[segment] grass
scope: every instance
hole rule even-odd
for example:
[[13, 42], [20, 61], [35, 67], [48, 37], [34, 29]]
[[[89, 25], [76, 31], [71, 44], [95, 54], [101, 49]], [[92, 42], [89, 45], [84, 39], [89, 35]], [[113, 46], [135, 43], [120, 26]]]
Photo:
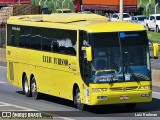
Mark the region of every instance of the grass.
[[160, 33], [159, 33], [152, 31], [148, 31], [147, 34], [149, 39], [154, 40], [152, 41], [156, 42], [160, 44]]
[[[147, 31], [148, 37], [150, 39], [160, 44], [160, 33], [157, 33], [153, 31]], [[149, 11], [149, 14], [153, 14], [154, 12], [154, 10], [155, 0], [151, 0], [151, 7]], [[145, 8], [146, 6], [148, 4], [149, 0], [142, 0], [142, 4], [141, 7]], [[160, 6], [157, 11], [159, 14], [160, 12]], [[145, 9], [144, 8], [144, 12], [142, 13], [147, 14]], [[141, 1], [139, 0], [138, 0], [139, 2]]]

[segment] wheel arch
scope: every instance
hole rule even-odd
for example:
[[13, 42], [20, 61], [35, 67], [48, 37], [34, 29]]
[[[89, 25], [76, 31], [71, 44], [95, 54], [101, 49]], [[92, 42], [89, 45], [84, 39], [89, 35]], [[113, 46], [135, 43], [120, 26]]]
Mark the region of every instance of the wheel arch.
[[34, 74], [31, 74], [30, 77], [30, 85], [31, 87], [31, 82], [33, 77], [35, 77]]
[[30, 77], [30, 82], [34, 76], [35, 78], [34, 74], [31, 74]]

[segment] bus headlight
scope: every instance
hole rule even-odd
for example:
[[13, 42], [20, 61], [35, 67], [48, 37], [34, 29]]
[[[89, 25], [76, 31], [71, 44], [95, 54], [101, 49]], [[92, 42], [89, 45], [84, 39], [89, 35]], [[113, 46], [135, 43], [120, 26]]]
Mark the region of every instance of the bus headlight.
[[98, 96], [97, 99], [100, 100], [107, 100], [108, 99], [107, 96]]
[[148, 90], [152, 88], [149, 86], [141, 86], [140, 89], [147, 89]]
[[92, 92], [103, 92], [107, 91], [107, 88], [94, 88], [93, 87]]

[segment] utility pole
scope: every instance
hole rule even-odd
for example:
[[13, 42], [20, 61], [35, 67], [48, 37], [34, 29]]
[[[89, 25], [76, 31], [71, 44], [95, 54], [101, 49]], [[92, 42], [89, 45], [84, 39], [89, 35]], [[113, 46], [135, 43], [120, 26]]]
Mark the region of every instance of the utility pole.
[[157, 13], [157, 9], [158, 3], [155, 5], [155, 15]]
[[148, 14], [149, 17], [149, 9], [151, 6], [151, 0], [149, 0], [149, 2], [146, 6], [146, 11]]
[[120, 11], [119, 9], [120, 13], [120, 21], [123, 21], [123, 0], [120, 0]]
[[63, 0], [62, 5], [62, 10], [64, 8], [64, 4], [65, 0]]
[[140, 2], [138, 6], [138, 8], [141, 6], [142, 2], [142, 0], [140, 0]]

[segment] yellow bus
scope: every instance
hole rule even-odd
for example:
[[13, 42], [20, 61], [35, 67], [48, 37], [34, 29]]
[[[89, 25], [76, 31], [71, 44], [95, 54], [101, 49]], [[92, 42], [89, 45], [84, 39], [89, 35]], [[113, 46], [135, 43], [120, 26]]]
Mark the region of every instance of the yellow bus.
[[73, 101], [74, 105], [80, 110], [84, 109], [86, 105], [94, 106], [95, 105], [118, 104], [124, 104], [128, 108], [134, 108], [137, 103], [146, 102], [150, 102], [152, 99], [150, 58], [148, 40], [145, 28], [142, 26], [134, 23], [126, 22], [108, 22], [106, 17], [94, 14], [82, 14], [72, 13], [70, 14], [33, 15], [19, 16], [11, 16], [7, 22], [7, 44], [6, 48], [7, 64], [7, 77], [10, 83], [11, 83], [15, 86], [23, 88], [24, 93], [27, 97], [31, 96], [38, 100], [40, 93], [43, 93], [59, 97]]

